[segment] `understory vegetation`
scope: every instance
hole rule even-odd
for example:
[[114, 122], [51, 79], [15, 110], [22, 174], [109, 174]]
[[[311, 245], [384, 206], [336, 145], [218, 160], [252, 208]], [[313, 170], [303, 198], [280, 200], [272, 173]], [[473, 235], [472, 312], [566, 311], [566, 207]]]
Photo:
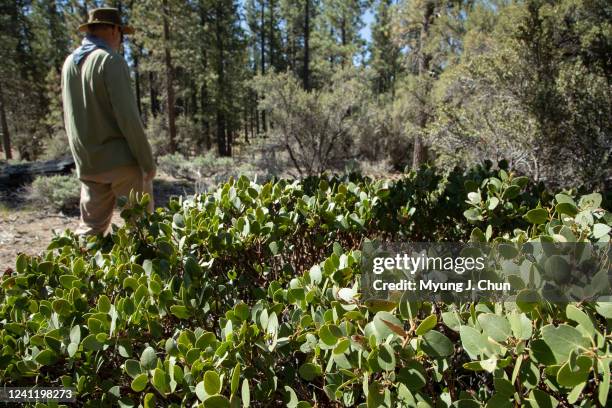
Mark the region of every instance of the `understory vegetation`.
[[[358, 175], [308, 177], [301, 180], [282, 179], [261, 184], [244, 177], [232, 178], [207, 192], [188, 199], [178, 198], [151, 214], [145, 214], [146, 200], [125, 206], [121, 213], [127, 224], [106, 237], [83, 240], [68, 231], [54, 238], [42, 256], [19, 255], [14, 270], [5, 271], [0, 282], [0, 380], [7, 386], [38, 384], [75, 387], [79, 406], [164, 407], [194, 406], [213, 407], [494, 407], [603, 407], [609, 405], [610, 365], [612, 358], [612, 303], [482, 302], [451, 305], [403, 300], [393, 304], [364, 303], [360, 296], [361, 250], [366, 240], [426, 242], [493, 242], [515, 247], [527, 241], [609, 243], [612, 221], [608, 195], [572, 190], [551, 192], [541, 185], [507, 170], [504, 162], [494, 169], [490, 163], [464, 171], [443, 172], [427, 166], [394, 180], [372, 179]], [[535, 259], [532, 273], [545, 273]]]

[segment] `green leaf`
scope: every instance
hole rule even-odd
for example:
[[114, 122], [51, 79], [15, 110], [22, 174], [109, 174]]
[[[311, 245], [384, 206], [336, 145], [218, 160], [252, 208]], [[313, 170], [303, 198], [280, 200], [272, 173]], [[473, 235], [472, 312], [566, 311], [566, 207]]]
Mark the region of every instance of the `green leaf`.
[[235, 306], [234, 311], [235, 314], [240, 320], [245, 321], [249, 319], [250, 313], [249, 307], [244, 303], [239, 303]]
[[493, 314], [487, 313], [483, 313], [478, 316], [478, 320], [483, 330], [484, 334], [498, 342], [504, 342], [510, 337], [511, 333], [511, 326], [509, 322], [505, 317]]
[[71, 313], [72, 307], [70, 303], [66, 300], [61, 298], [59, 299], [54, 300], [52, 304], [53, 310], [61, 316], [65, 316]]
[[195, 392], [197, 397], [200, 401], [204, 401], [206, 399], [207, 395], [207, 394], [204, 387], [204, 381], [200, 381], [196, 386], [195, 388]]
[[611, 227], [605, 224], [600, 223], [596, 223], [593, 227], [592, 231], [594, 239], [599, 239], [609, 234], [612, 229]]
[[148, 383], [148, 377], [147, 375], [143, 373], [134, 378], [131, 383], [131, 387], [135, 392], [139, 392], [143, 391], [146, 387]]
[[323, 325], [319, 330], [319, 336], [324, 343], [330, 346], [334, 346], [337, 342], [340, 337], [342, 337], [342, 333], [338, 327], [334, 325]]
[[96, 334], [90, 334], [83, 340], [82, 345], [85, 351], [86, 350], [96, 351], [102, 349], [104, 345], [96, 339]]
[[485, 406], [485, 408], [512, 408], [515, 406], [509, 401], [511, 400], [507, 397], [498, 393], [492, 396], [487, 402]]
[[517, 197], [520, 193], [521, 188], [519, 186], [515, 185], [511, 185], [506, 188], [502, 195], [502, 199], [505, 200], [512, 200], [512, 199]]
[[498, 394], [502, 395], [508, 398], [512, 398], [515, 392], [515, 388], [509, 380], [502, 378], [494, 378], [494, 385], [496, 390]]
[[219, 393], [221, 389], [221, 383], [219, 375], [215, 371], [209, 370], [204, 375], [204, 389], [208, 395], [214, 395]]
[[470, 221], [480, 221], [484, 220], [479, 209], [475, 208], [471, 208], [471, 209], [466, 210], [462, 213], [466, 219]]
[[578, 206], [581, 210], [595, 210], [601, 207], [602, 199], [602, 195], [599, 193], [594, 193], [582, 196], [579, 201]]
[[241, 365], [238, 361], [232, 373], [231, 383], [231, 387], [230, 392], [231, 390], [231, 395], [234, 395], [238, 389], [240, 381]]
[[185, 306], [179, 305], [174, 305], [170, 307], [170, 312], [175, 316], [180, 319], [187, 319], [191, 316], [188, 310]]
[[153, 375], [152, 384], [161, 394], [165, 394], [169, 392], [169, 377], [164, 370], [159, 368], [155, 368]]
[[71, 289], [73, 287], [73, 283], [80, 280], [77, 276], [71, 275], [61, 275], [59, 279], [60, 283], [63, 287], [67, 289]]
[[17, 257], [16, 262], [16, 271], [21, 274], [25, 272], [27, 267], [28, 259], [26, 255], [22, 253]]
[[427, 384], [427, 376], [424, 367], [417, 361], [414, 360], [407, 362], [405, 367], [401, 367], [397, 375], [397, 380], [401, 383], [405, 385], [409, 390], [413, 391], [417, 391], [422, 388]]
[[576, 359], [575, 364], [570, 364], [570, 361], [563, 364], [557, 373], [557, 382], [561, 385], [567, 387], [574, 387], [586, 381], [588, 378], [592, 364], [592, 360], [585, 356], [578, 356]]
[[454, 349], [452, 342], [443, 334], [435, 330], [431, 330], [424, 335], [423, 338], [422, 348], [425, 353], [429, 356], [434, 358], [445, 357], [450, 355], [453, 353]]
[[485, 356], [490, 354], [491, 350], [489, 346], [488, 341], [485, 336], [475, 329], [471, 327], [463, 325], [465, 326], [461, 326], [460, 331], [461, 345], [471, 356], [476, 357], [481, 356]]
[[532, 408], [554, 408], [558, 406], [559, 402], [552, 396], [543, 391], [538, 389], [535, 389], [530, 392], [528, 400], [527, 400], [530, 404]]
[[202, 272], [202, 268], [198, 263], [196, 259], [190, 256], [185, 260], [184, 270], [185, 272], [186, 273], [193, 277], [195, 276], [199, 276]]
[[555, 200], [556, 198], [557, 203], [568, 203], [574, 205], [575, 205], [575, 203], [572, 197], [568, 195], [560, 193], [555, 195]]
[[420, 323], [415, 332], [419, 336], [423, 335], [432, 329], [437, 325], [437, 315], [430, 315]]
[[513, 334], [515, 338], [523, 340], [528, 340], [531, 338], [533, 331], [531, 320], [523, 313], [513, 313], [507, 316], [510, 323]]
[[490, 373], [493, 373], [497, 367], [497, 358], [490, 358], [483, 360], [479, 361], [480, 364], [483, 369], [484, 370]]
[[287, 408], [296, 408], [299, 401], [297, 396], [295, 392], [291, 387], [285, 385], [284, 389], [286, 393], [285, 397], [285, 403]]
[[343, 354], [350, 346], [350, 340], [345, 338], [346, 339], [341, 340], [336, 346], [333, 351], [333, 354]]
[[54, 352], [52, 350], [46, 349], [38, 353], [34, 359], [38, 364], [43, 365], [53, 365], [58, 359], [58, 355]]
[[148, 346], [142, 353], [140, 359], [140, 363], [142, 367], [146, 370], [151, 370], [155, 368], [157, 364], [157, 356], [155, 351], [152, 347]]
[[322, 369], [319, 365], [312, 363], [304, 363], [298, 370], [301, 377], [308, 381], [311, 381], [318, 377], [322, 375]]
[[177, 213], [173, 215], [173, 225], [179, 228], [183, 228], [185, 225], [184, 220], [184, 216], [183, 218], [182, 214]]
[[394, 338], [397, 337], [397, 333], [396, 333], [390, 328], [389, 324], [400, 327], [403, 327], [403, 323], [396, 317], [392, 314], [388, 312], [384, 311], [380, 311], [374, 316], [373, 321], [367, 324], [370, 328], [366, 333], [366, 337], [369, 337], [370, 334], [374, 334], [378, 342], [382, 342], [386, 340], [388, 336], [392, 335]]
[[156, 408], [156, 398], [154, 394], [152, 393], [147, 393], [144, 398], [143, 404], [144, 408]]
[[569, 303], [566, 307], [566, 314], [569, 319], [574, 321], [578, 323], [591, 337], [594, 337], [597, 332], [591, 320], [586, 313], [579, 309], [575, 306]]
[[599, 384], [598, 391], [598, 399], [601, 405], [605, 406], [608, 400], [609, 393], [611, 380], [610, 365], [610, 359], [604, 359], [600, 361], [601, 371], [603, 373], [603, 377]]
[[544, 326], [541, 330], [543, 340], [547, 344], [554, 355], [558, 363], [563, 363], [567, 360], [571, 351], [574, 350], [580, 352], [589, 347], [589, 341], [575, 328], [565, 324], [557, 326], [549, 325]]
[[102, 313], [109, 313], [111, 308], [111, 303], [109, 298], [105, 295], [101, 295], [98, 299], [97, 303], [98, 305], [98, 310]]
[[71, 343], [67, 346], [67, 350], [69, 357], [75, 357], [73, 356], [77, 353], [79, 345], [76, 343]]
[[228, 398], [222, 395], [214, 395], [209, 397], [204, 400], [204, 407], [207, 408], [229, 408], [230, 406], [230, 402]]
[[567, 215], [571, 217], [574, 217], [578, 214], [578, 210], [574, 204], [568, 203], [560, 203], [555, 206], [555, 211], [559, 214], [563, 214]]
[[78, 325], [74, 326], [73, 326], [70, 331], [70, 341], [77, 344], [80, 343], [81, 337], [81, 333], [80, 326]]
[[378, 351], [378, 357], [377, 361], [379, 366], [386, 371], [391, 371], [395, 370], [396, 362], [395, 353], [393, 349], [390, 345], [385, 343], [381, 345], [380, 349]]
[[532, 224], [544, 224], [548, 219], [548, 213], [545, 209], [539, 208], [538, 208], [530, 210], [524, 216], [525, 219]]
[[243, 407], [249, 407], [250, 405], [250, 388], [248, 379], [244, 379], [242, 384], [241, 391], [241, 396]]
[[142, 373], [142, 369], [140, 364], [137, 360], [131, 359], [129, 359], [125, 361], [125, 369], [127, 373], [130, 377], [135, 378]]
[[546, 259], [544, 267], [545, 270], [548, 275], [553, 277], [554, 281], [559, 284], [563, 284], [568, 283], [571, 278], [571, 265], [563, 256], [559, 255], [553, 255]]
[[595, 308], [597, 312], [598, 313], [605, 318], [610, 319], [612, 319], [612, 302], [601, 302], [596, 304]]

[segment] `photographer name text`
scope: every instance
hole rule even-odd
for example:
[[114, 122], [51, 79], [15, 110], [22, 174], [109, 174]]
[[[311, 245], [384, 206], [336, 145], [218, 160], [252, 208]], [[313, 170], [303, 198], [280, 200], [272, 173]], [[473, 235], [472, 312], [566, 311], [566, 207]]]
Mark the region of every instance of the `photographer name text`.
[[511, 291], [511, 284], [507, 282], [496, 282], [489, 280], [483, 280], [473, 281], [469, 280], [464, 282], [438, 282], [422, 280], [418, 281], [401, 280], [397, 282], [385, 282], [379, 279], [374, 281], [372, 286], [375, 291], [418, 291], [445, 292], [451, 291], [454, 292], [459, 292], [476, 290], [485, 291]]

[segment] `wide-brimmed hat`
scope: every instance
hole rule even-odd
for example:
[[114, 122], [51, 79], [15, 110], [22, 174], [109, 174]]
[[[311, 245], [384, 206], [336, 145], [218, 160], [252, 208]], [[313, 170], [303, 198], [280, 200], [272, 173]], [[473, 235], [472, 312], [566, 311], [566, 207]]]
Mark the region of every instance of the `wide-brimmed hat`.
[[96, 8], [89, 11], [88, 16], [88, 20], [86, 23], [79, 25], [79, 31], [83, 32], [87, 31], [87, 27], [94, 24], [109, 24], [119, 26], [123, 34], [133, 34], [134, 30], [132, 26], [123, 25], [121, 21], [121, 17], [118, 8]]

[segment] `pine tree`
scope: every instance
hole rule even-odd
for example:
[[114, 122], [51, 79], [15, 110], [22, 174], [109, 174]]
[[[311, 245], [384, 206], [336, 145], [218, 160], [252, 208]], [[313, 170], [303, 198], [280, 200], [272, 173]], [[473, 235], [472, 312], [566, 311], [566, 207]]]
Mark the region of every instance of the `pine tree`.
[[375, 21], [371, 29], [372, 42], [369, 46], [369, 51], [370, 57], [368, 63], [374, 74], [373, 81], [373, 90], [378, 94], [389, 92], [393, 98], [395, 94], [395, 85], [398, 78], [403, 71], [401, 60], [402, 55], [399, 45], [393, 42], [392, 33], [392, 10], [393, 0], [378, 0], [375, 7]]
[[460, 49], [464, 32], [465, 16], [471, 5], [471, 1], [449, 0], [419, 0], [409, 1], [405, 0], [397, 5], [397, 11], [394, 21], [394, 41], [402, 47], [408, 50], [406, 61], [409, 75], [406, 82], [403, 97], [408, 99], [411, 112], [409, 120], [413, 139], [412, 168], [416, 169], [428, 160], [428, 148], [425, 139], [427, 128], [436, 112], [431, 100], [431, 89], [441, 73], [446, 68], [457, 58], [457, 53]]
[[366, 3], [362, 0], [321, 0], [319, 11], [315, 20], [315, 30], [313, 34], [313, 68], [315, 84], [320, 85], [329, 81], [335, 71], [353, 65], [354, 58], [363, 51], [365, 44], [359, 35], [359, 31], [363, 27], [362, 16]]

